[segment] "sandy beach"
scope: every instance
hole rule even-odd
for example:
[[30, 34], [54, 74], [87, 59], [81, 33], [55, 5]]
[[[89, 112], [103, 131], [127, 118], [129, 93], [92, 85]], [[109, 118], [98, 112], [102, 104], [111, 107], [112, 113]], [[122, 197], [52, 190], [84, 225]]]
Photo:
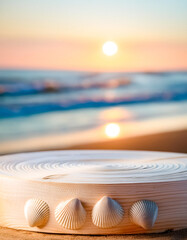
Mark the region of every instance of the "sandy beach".
[[138, 150], [157, 151], [176, 152], [187, 153], [187, 130], [180, 130], [182, 131], [177, 131], [161, 133], [147, 135], [117, 140], [113, 140], [105, 142], [97, 143], [87, 144], [76, 146], [69, 148], [70, 149], [105, 149], [132, 150]]
[[[97, 136], [92, 138], [95, 140], [92, 142], [85, 143], [87, 138], [86, 133], [81, 133], [68, 136], [67, 137], [62, 135], [56, 136], [52, 136], [36, 138], [27, 139], [23, 140], [19, 140], [2, 143], [0, 145], [0, 155], [16, 153], [22, 152], [45, 151], [51, 150], [76, 149], [107, 149], [130, 150], [139, 150], [156, 151], [177, 152], [186, 153], [187, 151], [186, 141], [187, 137], [187, 130], [185, 129], [183, 130], [179, 129], [177, 130], [148, 134], [137, 136], [130, 136], [114, 139], [106, 139], [99, 138], [99, 130], [93, 134]], [[75, 145], [74, 141], [81, 143]]]
[[97, 236], [69, 235], [49, 234], [38, 233], [16, 230], [5, 228], [0, 228], [0, 240], [38, 240], [42, 239], [49, 240], [97, 240], [140, 240], [147, 240], [151, 239], [158, 240], [183, 240], [187, 239], [187, 230], [181, 230], [174, 232], [169, 232], [156, 234], [130, 235], [117, 235]]

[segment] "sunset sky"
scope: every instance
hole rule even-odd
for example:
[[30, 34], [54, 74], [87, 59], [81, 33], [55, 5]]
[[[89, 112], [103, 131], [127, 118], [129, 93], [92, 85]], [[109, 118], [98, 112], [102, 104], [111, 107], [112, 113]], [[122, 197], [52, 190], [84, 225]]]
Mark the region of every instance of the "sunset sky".
[[[173, 70], [187, 70], [187, 0], [16, 0], [0, 0], [0, 68], [48, 69], [76, 70], [109, 71], [150, 71]], [[102, 45], [107, 41], [114, 41], [118, 46], [118, 53], [113, 56], [105, 56], [102, 51]]]

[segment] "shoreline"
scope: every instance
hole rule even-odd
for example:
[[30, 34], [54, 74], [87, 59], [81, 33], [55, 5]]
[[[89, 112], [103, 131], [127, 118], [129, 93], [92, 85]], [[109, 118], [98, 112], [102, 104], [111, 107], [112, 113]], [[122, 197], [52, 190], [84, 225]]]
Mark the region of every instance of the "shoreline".
[[[176, 152], [183, 153], [187, 153], [187, 147], [186, 143], [187, 137], [187, 130], [182, 130], [180, 131], [174, 131], [147, 135], [134, 137], [127, 138], [116, 140], [112, 140], [104, 142], [98, 143], [94, 143], [79, 145], [74, 146], [66, 149], [74, 150], [88, 149], [92, 150], [96, 149], [111, 150], [109, 149], [122, 150], [142, 150], [155, 151]], [[61, 149], [57, 149], [55, 150], [59, 150]]]
[[[99, 149], [108, 150], [140, 150], [155, 151], [176, 152], [183, 153], [187, 153], [186, 138], [187, 140], [187, 130], [185, 129], [183, 130], [176, 130], [165, 132], [149, 134], [137, 136], [128, 137], [124, 138], [109, 140], [87, 143], [83, 143], [65, 147], [59, 146], [51, 146], [51, 147], [43, 145], [43, 147], [39, 146], [37, 149], [33, 149], [17, 150], [16, 152], [16, 148], [13, 148], [12, 151], [8, 151], [9, 145], [7, 142], [6, 146], [4, 143], [4, 148], [0, 147], [0, 155], [17, 153], [24, 152], [42, 151], [55, 150], [84, 150], [82, 149], [89, 150]], [[19, 146], [19, 140], [15, 147]], [[31, 142], [29, 141], [26, 146]]]
[[[106, 125], [91, 129], [64, 134], [63, 133], [47, 134], [47, 135], [24, 138], [19, 138], [0, 142], [0, 155], [24, 152], [43, 151], [61, 149], [118, 149], [141, 150], [167, 151], [186, 152], [187, 150], [184, 144], [187, 137], [185, 133], [187, 130], [187, 117], [185, 114], [184, 116], [150, 119], [142, 121], [134, 121], [123, 123], [117, 123], [120, 129], [119, 137], [115, 138], [110, 138], [106, 135], [105, 130]], [[158, 145], [161, 140], [162, 144]]]

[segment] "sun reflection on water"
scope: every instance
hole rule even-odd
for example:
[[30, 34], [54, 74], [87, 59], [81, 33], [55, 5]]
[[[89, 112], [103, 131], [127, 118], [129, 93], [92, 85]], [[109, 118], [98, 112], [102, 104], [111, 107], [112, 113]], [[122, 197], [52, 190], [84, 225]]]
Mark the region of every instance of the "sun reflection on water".
[[105, 129], [105, 133], [107, 136], [107, 137], [111, 138], [115, 138], [119, 136], [120, 132], [120, 128], [119, 124], [115, 123], [110, 123], [106, 125]]

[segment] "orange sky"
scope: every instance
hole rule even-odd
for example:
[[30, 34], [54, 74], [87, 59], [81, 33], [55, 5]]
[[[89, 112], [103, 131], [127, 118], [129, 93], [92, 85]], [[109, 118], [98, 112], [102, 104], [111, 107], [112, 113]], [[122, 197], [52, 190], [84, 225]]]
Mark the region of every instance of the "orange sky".
[[0, 50], [1, 54], [0, 61], [0, 66], [3, 68], [24, 68], [33, 69], [31, 68], [44, 69], [89, 70], [98, 71], [146, 71], [169, 70], [181, 69], [182, 70], [187, 69], [187, 47], [184, 43], [179, 44], [173, 43], [142, 43], [132, 43], [118, 42], [119, 50], [116, 55], [109, 57], [104, 55], [102, 51], [102, 42], [84, 41], [77, 42], [65, 41], [33, 41], [29, 40], [25, 41], [21, 40], [14, 41], [0, 40]]
[[[187, 32], [185, 31], [187, 24], [187, 17], [185, 9], [187, 6], [187, 1], [181, 0], [160, 0], [154, 1], [146, 0], [142, 0], [141, 5], [139, 0], [126, 1], [128, 0], [105, 1], [87, 1], [83, 0], [75, 1], [56, 0], [52, 1], [37, 0], [21, 0], [17, 1], [7, 0], [1, 0], [0, 5], [0, 68], [51, 69], [78, 70], [107, 71], [150, 71], [173, 70], [183, 70], [187, 69]], [[102, 51], [103, 42], [113, 40], [118, 44], [119, 50], [116, 55], [109, 57], [104, 55]]]

